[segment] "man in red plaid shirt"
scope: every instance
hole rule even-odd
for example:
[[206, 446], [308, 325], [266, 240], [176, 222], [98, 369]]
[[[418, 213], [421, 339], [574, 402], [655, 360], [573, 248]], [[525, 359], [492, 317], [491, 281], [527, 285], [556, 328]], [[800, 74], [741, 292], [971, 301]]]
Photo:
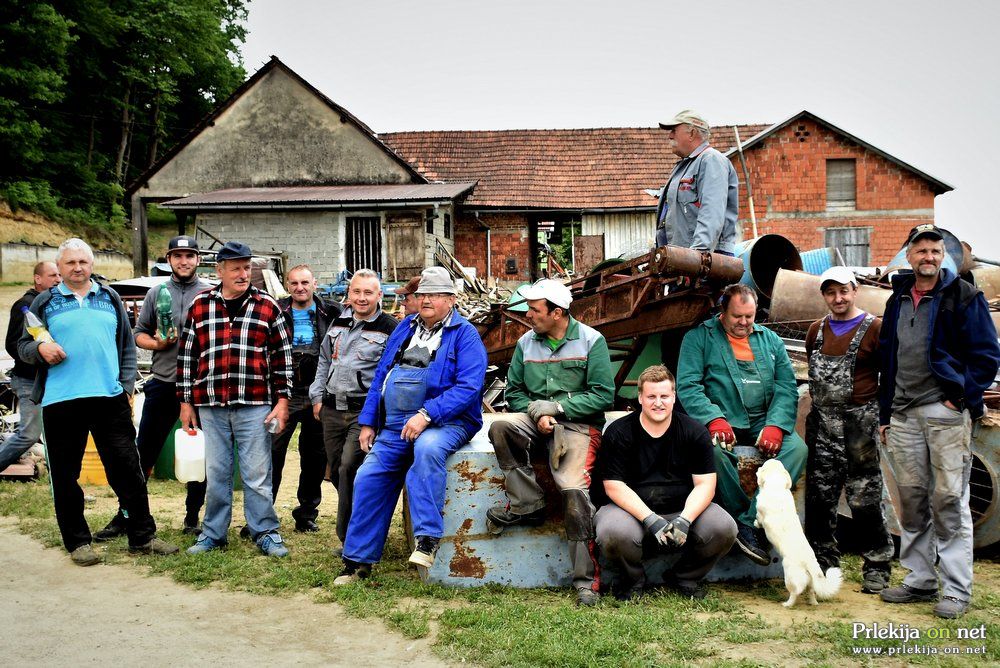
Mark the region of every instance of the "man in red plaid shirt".
[[240, 242], [227, 242], [217, 254], [217, 271], [222, 284], [195, 297], [188, 314], [178, 356], [177, 386], [182, 427], [192, 430], [200, 421], [205, 433], [207, 494], [203, 530], [188, 554], [200, 554], [226, 545], [232, 513], [233, 442], [237, 445], [240, 473], [244, 489], [244, 512], [249, 532], [264, 555], [279, 557], [289, 554], [278, 531], [279, 524], [272, 500], [271, 433], [279, 432], [287, 421], [292, 374], [291, 343], [285, 319], [275, 299], [250, 285], [251, 249]]

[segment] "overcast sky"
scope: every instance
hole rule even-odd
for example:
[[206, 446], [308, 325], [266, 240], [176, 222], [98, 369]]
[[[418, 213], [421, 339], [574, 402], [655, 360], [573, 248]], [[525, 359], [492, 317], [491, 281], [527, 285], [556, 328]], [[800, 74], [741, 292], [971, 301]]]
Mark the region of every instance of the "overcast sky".
[[781, 121], [804, 108], [955, 188], [936, 199], [936, 221], [973, 245], [976, 254], [999, 259], [1000, 123], [1000, 2], [845, 0], [821, 3], [765, 1], [615, 2], [523, 0], [498, 2], [418, 1], [252, 0], [244, 59], [248, 72], [256, 71], [273, 54], [376, 131], [651, 126], [682, 108], [696, 108], [712, 125]]

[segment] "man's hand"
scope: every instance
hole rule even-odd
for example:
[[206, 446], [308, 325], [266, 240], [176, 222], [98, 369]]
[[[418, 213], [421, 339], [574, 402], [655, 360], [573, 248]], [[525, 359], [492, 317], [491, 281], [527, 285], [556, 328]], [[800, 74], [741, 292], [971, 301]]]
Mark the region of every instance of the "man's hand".
[[887, 432], [889, 428], [889, 425], [879, 425], [879, 434], [881, 443], [884, 445], [887, 443]]
[[948, 408], [953, 411], [960, 412], [957, 406], [949, 400], [945, 399], [942, 403]]
[[670, 521], [669, 526], [665, 533], [668, 540], [675, 546], [680, 547], [686, 543], [687, 537], [690, 529], [691, 523], [680, 515]]
[[665, 548], [672, 547], [674, 543], [670, 537], [666, 534], [671, 525], [669, 522], [656, 513], [652, 513], [644, 519], [642, 523], [646, 533], [654, 538], [659, 546]]
[[370, 451], [374, 441], [375, 435], [374, 429], [369, 426], [361, 426], [359, 437], [359, 445], [363, 452], [367, 453]]
[[408, 420], [401, 431], [401, 437], [408, 442], [413, 442], [430, 424], [422, 414], [417, 413]]
[[784, 435], [781, 429], [772, 425], [766, 425], [759, 435], [756, 444], [761, 453], [768, 457], [774, 457], [780, 452]]
[[277, 427], [274, 433], [280, 433], [285, 427], [288, 421], [289, 414], [288, 407], [288, 399], [283, 397], [279, 398], [274, 408], [265, 416], [264, 421], [265, 424], [275, 420], [277, 421]]
[[313, 415], [316, 420], [320, 422], [321, 416], [322, 403], [314, 403], [313, 406]]
[[65, 360], [67, 356], [65, 352], [57, 342], [42, 342], [37, 348], [38, 352], [47, 363], [51, 366], [55, 366]]
[[541, 417], [546, 416], [556, 416], [560, 415], [559, 405], [556, 401], [540, 400], [536, 400], [529, 403], [527, 410], [528, 417], [534, 422], [538, 423]]
[[726, 448], [731, 451], [736, 441], [736, 437], [733, 429], [726, 419], [721, 417], [713, 420], [707, 425], [709, 431], [714, 445]]
[[191, 431], [198, 427], [198, 422], [196, 413], [193, 406], [189, 403], [182, 402], [180, 405], [180, 409], [179, 418], [181, 423], [181, 427], [186, 430]]
[[547, 435], [553, 433], [557, 422], [553, 416], [542, 415], [536, 422], [536, 426], [540, 433]]
[[175, 333], [171, 332], [171, 335], [163, 339], [159, 330], [157, 330], [156, 335], [157, 336], [151, 337], [153, 344], [152, 350], [159, 351], [166, 350], [177, 343], [178, 339]]

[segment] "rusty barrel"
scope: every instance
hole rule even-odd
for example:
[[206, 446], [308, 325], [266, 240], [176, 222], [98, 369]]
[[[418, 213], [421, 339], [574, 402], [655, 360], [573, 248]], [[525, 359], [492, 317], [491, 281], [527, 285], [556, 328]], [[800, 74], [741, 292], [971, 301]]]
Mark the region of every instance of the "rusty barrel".
[[736, 254], [741, 259], [744, 269], [741, 282], [751, 287], [766, 299], [770, 299], [777, 273], [780, 269], [793, 270], [802, 270], [803, 266], [798, 250], [787, 238], [776, 234], [766, 234], [738, 245]]

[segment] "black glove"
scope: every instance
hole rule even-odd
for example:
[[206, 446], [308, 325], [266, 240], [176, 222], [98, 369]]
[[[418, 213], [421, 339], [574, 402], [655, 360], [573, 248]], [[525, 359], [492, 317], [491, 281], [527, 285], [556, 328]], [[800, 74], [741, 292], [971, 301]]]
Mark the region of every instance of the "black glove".
[[653, 537], [661, 548], [671, 547], [673, 543], [666, 533], [671, 524], [659, 515], [655, 513], [651, 513], [642, 522], [646, 533]]
[[532, 422], [537, 424], [538, 420], [543, 416], [558, 416], [560, 412], [558, 403], [554, 401], [542, 400], [535, 400], [530, 402], [527, 408], [527, 415]]
[[691, 524], [690, 522], [681, 516], [678, 516], [669, 523], [669, 527], [665, 533], [667, 538], [672, 545], [679, 547], [685, 544]]

